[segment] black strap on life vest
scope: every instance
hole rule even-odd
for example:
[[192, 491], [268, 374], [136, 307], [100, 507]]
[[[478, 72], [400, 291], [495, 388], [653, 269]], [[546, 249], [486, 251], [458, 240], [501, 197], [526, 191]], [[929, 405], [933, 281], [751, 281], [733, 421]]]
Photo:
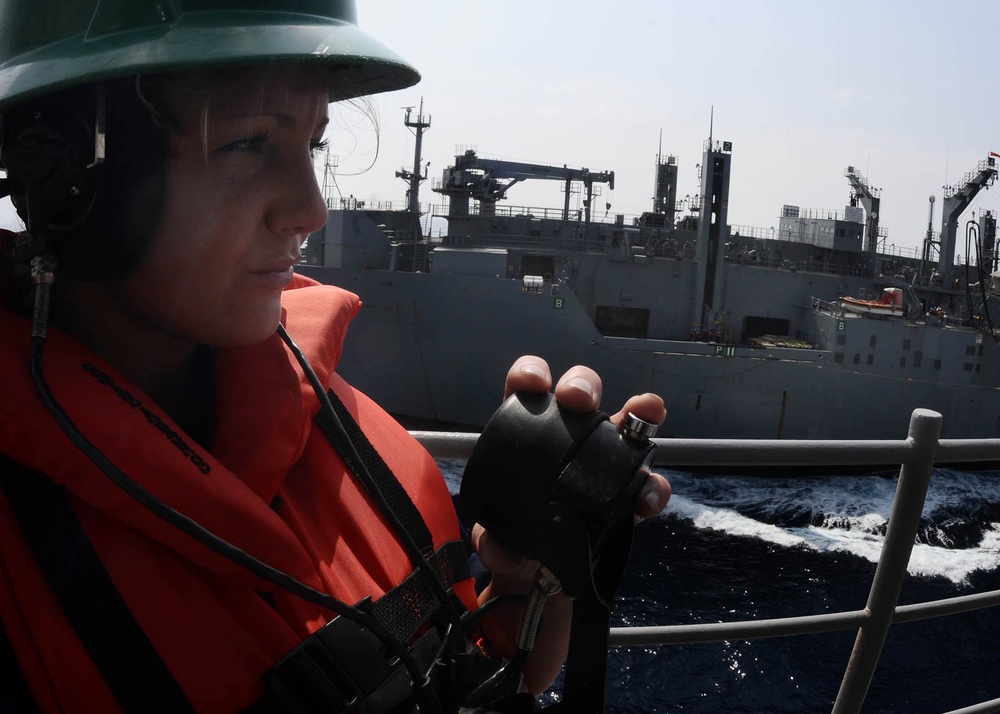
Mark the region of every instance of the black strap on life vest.
[[[64, 490], [43, 473], [26, 469], [4, 456], [0, 484], [30, 548], [49, 585], [111, 691], [125, 712], [191, 712], [195, 711], [137, 622], [104, 568], [68, 502]], [[357, 688], [377, 680], [376, 675], [388, 673], [386, 650], [372, 634], [358, 635], [353, 622], [337, 617], [319, 639], [305, 650], [309, 654], [285, 658], [282, 665], [286, 683], [295, 683], [295, 697], [316, 697], [315, 691], [328, 690], [331, 698], [325, 704], [341, 701], [346, 705], [369, 693]], [[408, 642], [427, 621], [436, 608], [436, 600], [415, 572], [402, 583], [365, 608], [402, 642]], [[431, 564], [449, 585], [469, 577], [466, 546], [460, 541], [450, 541], [432, 555]], [[387, 682], [385, 695], [403, 696], [410, 683], [400, 678], [406, 671], [399, 668]], [[419, 650], [425, 663], [433, 661], [435, 639], [425, 639]], [[289, 711], [269, 696], [266, 704], [251, 711]], [[314, 671], [317, 664], [331, 664], [324, 672]], [[339, 711], [326, 706], [323, 711]]]
[[[402, 535], [408, 536], [417, 553], [410, 552], [416, 569], [403, 582], [377, 600], [358, 605], [374, 616], [401, 644], [409, 645], [415, 658], [428, 673], [440, 651], [440, 633], [434, 628], [415, 637], [433, 616], [443, 624], [458, 625], [442, 617], [442, 609], [460, 610], [450, 589], [455, 583], [471, 577], [468, 549], [462, 541], [450, 541], [434, 552], [433, 538], [415, 504], [333, 389], [326, 391], [332, 411], [322, 407], [314, 420], [357, 480], [380, 505]], [[268, 691], [247, 713], [300, 712], [395, 711], [399, 705], [408, 711], [413, 702], [413, 683], [401, 667], [389, 664], [385, 646], [367, 630], [340, 617], [306, 639], [265, 674]]]
[[[119, 594], [66, 500], [65, 491], [42, 472], [30, 471], [3, 456], [15, 468], [6, 468], [1, 483], [31, 550], [65, 613], [124, 711], [173, 712], [194, 710]], [[408, 643], [432, 616], [439, 614], [443, 605], [426, 578], [435, 577], [447, 588], [471, 576], [465, 543], [452, 540], [433, 553], [432, 537], [415, 505], [338, 397], [329, 391], [346, 434], [361, 457], [364, 469], [348, 462], [350, 450], [342, 447], [343, 441], [331, 418], [322, 410], [316, 421], [355, 474], [370, 473], [375, 487], [426, 558], [431, 574], [418, 569], [392, 590], [366, 608], [399, 642]], [[315, 676], [315, 663], [300, 657], [287, 659], [285, 669], [294, 677]], [[351, 678], [335, 683], [344, 692], [357, 686]], [[392, 675], [392, 688], [399, 691], [403, 683], [399, 675]], [[357, 666], [340, 671], [354, 674]], [[431, 653], [425, 636], [423, 650]]]
[[23, 535], [52, 592], [123, 710], [130, 712], [193, 712], [193, 707], [140, 627], [101, 563], [67, 499], [65, 491], [44, 473], [28, 469], [0, 454], [0, 483]]
[[315, 419], [327, 438], [341, 456], [355, 478], [379, 504], [386, 518], [391, 521], [411, 561], [417, 577], [422, 578], [428, 593], [434, 595], [432, 601], [438, 614], [438, 624], [443, 627], [457, 624], [458, 612], [446, 591], [450, 583], [443, 583], [434, 568], [428, 566], [434, 550], [433, 538], [419, 511], [400, 482], [335, 392], [328, 388], [326, 395], [330, 409], [321, 408]]
[[[429, 556], [433, 551], [432, 537], [419, 511], [405, 490], [334, 391], [330, 389], [326, 393], [344, 431], [336, 430], [333, 416], [321, 408], [315, 420], [350, 470], [369, 491], [381, 494], [390, 512], [396, 516], [417, 545], [424, 556]], [[361, 459], [361, 464], [355, 463], [345, 438], [353, 445]]]
[[[410, 675], [391, 654], [383, 641], [358, 623], [339, 616], [305, 639], [264, 674], [265, 692], [253, 706], [241, 714], [344, 714], [356, 712], [373, 712], [387, 714], [399, 711], [408, 712], [413, 709], [416, 695]], [[409, 652], [423, 670], [430, 672], [440, 651], [441, 639], [437, 629], [431, 628], [411, 644]], [[365, 608], [367, 603], [360, 603], [358, 607]]]
[[[408, 642], [440, 608], [437, 598], [420, 572], [413, 572], [401, 583], [371, 604], [370, 609], [372, 615], [402, 643]], [[448, 587], [471, 577], [471, 573], [466, 545], [461, 541], [448, 541], [429, 558], [430, 566]]]
[[414, 569], [426, 582], [437, 602], [436, 625], [441, 628], [457, 625], [461, 615], [448, 592], [448, 585], [442, 582], [428, 561], [434, 550], [433, 539], [420, 513], [404, 489], [333, 389], [324, 386], [301, 350], [280, 323], [277, 332], [298, 361], [320, 402], [320, 408], [315, 419], [331, 444], [340, 455], [358, 483], [362, 485], [381, 510], [383, 516], [390, 522]]

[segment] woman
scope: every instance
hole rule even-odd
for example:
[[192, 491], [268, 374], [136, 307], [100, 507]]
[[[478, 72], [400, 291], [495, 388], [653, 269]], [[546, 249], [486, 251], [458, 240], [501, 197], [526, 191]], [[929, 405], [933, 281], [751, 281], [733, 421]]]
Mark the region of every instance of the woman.
[[[328, 102], [411, 85], [417, 72], [358, 30], [350, 3], [322, 0], [288, 3], [289, 9], [261, 9], [256, 2], [116, 2], [4, 3], [0, 15], [8, 55], [0, 70], [3, 169], [26, 232], [5, 236], [7, 305], [0, 313], [0, 446], [5, 474], [0, 493], [0, 620], [20, 675], [7, 684], [28, 710], [301, 711], [369, 706], [375, 711], [454, 709], [470, 685], [427, 674], [462, 614], [497, 596], [529, 591], [538, 566], [510, 553], [477, 526], [471, 540], [494, 577], [479, 596], [455, 551], [461, 535], [447, 491], [432, 460], [395, 422], [333, 372], [348, 323], [360, 306], [357, 296], [295, 276], [301, 243], [327, 218], [311, 159], [325, 132]], [[524, 689], [537, 694], [552, 682], [566, 653], [570, 602], [557, 594], [547, 604], [540, 638], [524, 672]], [[520, 609], [500, 606], [468, 633], [489, 657], [513, 653]], [[592, 412], [600, 400], [600, 378], [577, 366], [555, 385], [556, 398], [567, 408]], [[523, 357], [508, 372], [505, 391], [548, 391], [553, 381], [541, 358]], [[655, 515], [670, 496], [665, 480], [651, 475], [635, 501], [638, 516]], [[646, 421], [663, 422], [662, 400], [641, 394], [624, 406]]]

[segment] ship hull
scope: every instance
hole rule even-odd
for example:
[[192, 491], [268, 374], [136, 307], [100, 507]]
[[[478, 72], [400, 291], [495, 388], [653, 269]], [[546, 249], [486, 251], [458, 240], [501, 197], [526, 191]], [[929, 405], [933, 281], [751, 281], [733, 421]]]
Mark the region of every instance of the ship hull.
[[932, 340], [955, 342], [955, 359], [969, 362], [944, 370], [912, 360], [908, 327], [900, 322], [814, 314], [810, 332], [852, 335], [843, 348], [811, 349], [739, 346], [701, 342], [608, 337], [599, 333], [572, 291], [525, 291], [520, 281], [488, 277], [305, 266], [300, 271], [325, 283], [339, 285], [360, 295], [364, 307], [351, 325], [338, 372], [409, 426], [419, 429], [438, 424], [475, 430], [483, 426], [501, 400], [504, 375], [514, 359], [523, 354], [540, 354], [557, 374], [577, 363], [595, 368], [604, 379], [604, 408], [616, 410], [629, 395], [647, 391], [662, 395], [670, 412], [660, 435], [697, 438], [903, 439], [913, 408], [930, 408], [944, 415], [943, 438], [991, 438], [1000, 436], [1000, 392], [996, 388], [997, 345], [968, 330], [950, 334], [942, 328]]

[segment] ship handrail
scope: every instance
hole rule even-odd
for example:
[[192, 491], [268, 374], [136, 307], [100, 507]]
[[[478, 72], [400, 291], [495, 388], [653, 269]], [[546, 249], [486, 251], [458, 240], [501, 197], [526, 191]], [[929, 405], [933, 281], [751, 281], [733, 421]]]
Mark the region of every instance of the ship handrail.
[[571, 235], [552, 237], [546, 237], [512, 234], [480, 233], [471, 236], [449, 237], [444, 247], [471, 249], [478, 248], [497, 248], [535, 250], [575, 250], [582, 253], [605, 254], [608, 249], [606, 237], [588, 237], [585, 231], [581, 230]]
[[[857, 628], [857, 636], [843, 675], [832, 714], [860, 713], [891, 625], [1000, 606], [1000, 590], [902, 605], [898, 601], [920, 520], [933, 469], [938, 464], [1000, 462], [1000, 439], [940, 439], [942, 415], [927, 409], [913, 410], [906, 440], [765, 440], [656, 438], [655, 467], [720, 467], [733, 466], [814, 467], [899, 466], [899, 476], [885, 537], [864, 609], [766, 619], [754, 619], [728, 622], [610, 628], [610, 647], [705, 643], [815, 634]], [[479, 434], [424, 431], [411, 432], [434, 457], [441, 459], [467, 459]], [[1000, 698], [969, 705], [946, 714], [983, 714], [1000, 711]]]

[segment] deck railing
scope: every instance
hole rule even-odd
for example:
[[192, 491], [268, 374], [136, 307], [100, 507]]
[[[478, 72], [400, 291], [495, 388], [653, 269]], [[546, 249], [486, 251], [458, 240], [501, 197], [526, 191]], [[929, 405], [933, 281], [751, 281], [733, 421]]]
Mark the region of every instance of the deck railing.
[[[830, 632], [857, 628], [857, 636], [832, 710], [833, 714], [860, 712], [891, 625], [1000, 606], [1000, 590], [901, 606], [898, 601], [920, 520], [934, 464], [1000, 462], [1000, 439], [972, 440], [939, 439], [942, 415], [919, 408], [912, 413], [906, 440], [741, 440], [657, 439], [656, 466], [716, 467], [721, 466], [900, 466], [900, 473], [883, 545], [865, 609], [794, 617], [702, 624], [611, 628], [610, 646], [639, 646], [705, 643]], [[479, 435], [437, 432], [412, 432], [435, 458], [466, 459]], [[1000, 711], [1000, 698], [952, 711], [947, 714], [984, 714]]]

